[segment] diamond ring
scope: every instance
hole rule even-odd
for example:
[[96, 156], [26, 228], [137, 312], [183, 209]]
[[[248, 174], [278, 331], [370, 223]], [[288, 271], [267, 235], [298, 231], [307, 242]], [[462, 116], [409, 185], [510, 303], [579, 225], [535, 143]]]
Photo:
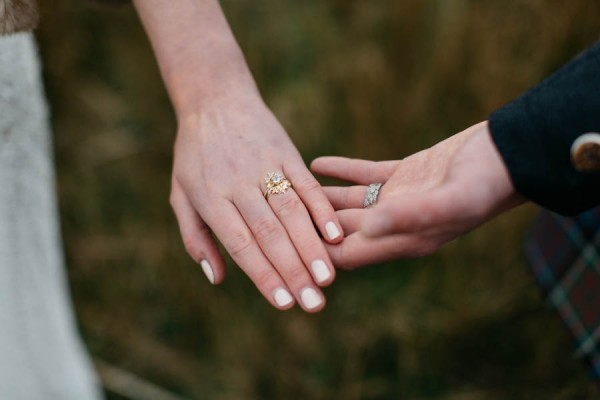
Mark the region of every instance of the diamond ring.
[[264, 196], [267, 200], [271, 194], [281, 194], [285, 193], [288, 189], [292, 187], [291, 182], [284, 177], [281, 173], [275, 172], [269, 172], [264, 180], [266, 184], [266, 189], [264, 193]]
[[377, 202], [377, 199], [382, 183], [373, 183], [368, 186], [363, 203], [364, 208], [367, 208], [373, 205]]

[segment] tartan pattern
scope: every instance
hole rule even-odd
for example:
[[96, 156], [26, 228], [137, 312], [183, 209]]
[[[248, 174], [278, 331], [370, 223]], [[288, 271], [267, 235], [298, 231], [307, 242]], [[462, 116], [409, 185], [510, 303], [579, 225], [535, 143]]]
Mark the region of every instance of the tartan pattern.
[[541, 212], [534, 223], [530, 238], [526, 242], [526, 254], [530, 267], [549, 302], [558, 312], [562, 320], [576, 341], [576, 353], [590, 368], [593, 379], [600, 382], [600, 207], [571, 218], [558, 215], [545, 210]]

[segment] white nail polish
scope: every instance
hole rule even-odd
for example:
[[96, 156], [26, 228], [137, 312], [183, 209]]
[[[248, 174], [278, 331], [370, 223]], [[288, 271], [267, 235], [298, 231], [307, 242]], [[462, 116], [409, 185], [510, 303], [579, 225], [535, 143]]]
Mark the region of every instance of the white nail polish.
[[329, 269], [323, 260], [317, 259], [312, 262], [311, 266], [314, 276], [318, 283], [321, 283], [326, 281], [332, 276]]
[[283, 307], [289, 305], [293, 300], [293, 299], [290, 293], [285, 289], [280, 287], [275, 290], [273, 295], [275, 301], [278, 306]]
[[212, 285], [213, 284], [215, 280], [214, 273], [210, 264], [206, 259], [202, 260], [201, 260], [200, 264], [203, 271]]
[[330, 240], [333, 240], [340, 236], [340, 232], [338, 228], [335, 223], [330, 221], [326, 223], [325, 228], [328, 236]]
[[321, 305], [323, 301], [314, 288], [306, 287], [301, 292], [301, 298], [303, 303], [307, 309], [313, 309]]

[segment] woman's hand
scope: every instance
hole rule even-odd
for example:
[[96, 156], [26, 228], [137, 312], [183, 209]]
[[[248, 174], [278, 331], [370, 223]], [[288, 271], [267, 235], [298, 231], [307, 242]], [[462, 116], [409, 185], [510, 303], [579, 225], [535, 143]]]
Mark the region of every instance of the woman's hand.
[[[320, 185], [308, 170], [298, 152], [277, 120], [259, 99], [242, 103], [238, 98], [230, 101], [224, 100], [204, 108], [201, 114], [183, 120], [179, 129], [175, 149], [171, 203], [181, 227], [181, 232], [187, 251], [203, 268], [212, 283], [220, 283], [224, 277], [224, 264], [211, 236], [210, 230], [220, 239], [227, 251], [273, 305], [281, 309], [292, 307], [294, 296], [306, 311], [316, 311], [324, 307], [324, 297], [318, 287], [330, 284], [334, 278], [334, 268], [312, 221], [329, 243], [338, 243], [342, 237], [334, 211]], [[265, 186], [264, 178], [268, 172], [281, 172], [294, 186], [283, 194], [273, 194], [266, 200], [264, 196]]]
[[[224, 263], [210, 232], [215, 234], [233, 258], [251, 279], [269, 302], [279, 309], [291, 308], [296, 298], [305, 310], [315, 312], [324, 307], [325, 299], [318, 287], [330, 284], [334, 278], [334, 269], [319, 235], [319, 230], [328, 243], [339, 243], [344, 236], [334, 210], [320, 186], [311, 174], [284, 130], [263, 102], [242, 54], [222, 12], [218, 0], [172, 2], [161, 0], [133, 0], [154, 48], [163, 78], [175, 109], [179, 125], [175, 148], [171, 200], [187, 251], [200, 264], [211, 282], [217, 284], [224, 280]], [[265, 178], [269, 172], [282, 173], [294, 186], [285, 193], [273, 194], [265, 200]]]
[[[311, 166], [313, 172], [354, 183], [358, 186], [324, 188], [337, 213], [347, 237], [342, 244], [335, 246], [326, 246], [336, 267], [351, 268], [397, 258], [416, 257], [433, 253], [444, 244], [482, 224], [497, 215], [521, 203], [523, 199], [515, 193], [507, 171], [491, 139], [486, 122], [482, 122], [429, 148], [400, 161], [375, 162], [337, 157], [324, 157], [314, 160]], [[367, 209], [362, 208], [367, 185], [378, 182], [384, 183], [380, 190], [377, 204]]]

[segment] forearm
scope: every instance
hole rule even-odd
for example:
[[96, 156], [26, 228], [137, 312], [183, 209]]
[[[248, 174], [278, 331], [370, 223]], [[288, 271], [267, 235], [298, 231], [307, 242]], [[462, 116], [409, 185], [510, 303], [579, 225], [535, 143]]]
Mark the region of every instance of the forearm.
[[153, 46], [165, 84], [179, 118], [196, 113], [212, 101], [222, 98], [235, 91], [237, 97], [259, 97], [258, 91], [244, 58], [217, 0], [179, 0], [175, 2], [168, 0], [134, 0], [136, 8]]

